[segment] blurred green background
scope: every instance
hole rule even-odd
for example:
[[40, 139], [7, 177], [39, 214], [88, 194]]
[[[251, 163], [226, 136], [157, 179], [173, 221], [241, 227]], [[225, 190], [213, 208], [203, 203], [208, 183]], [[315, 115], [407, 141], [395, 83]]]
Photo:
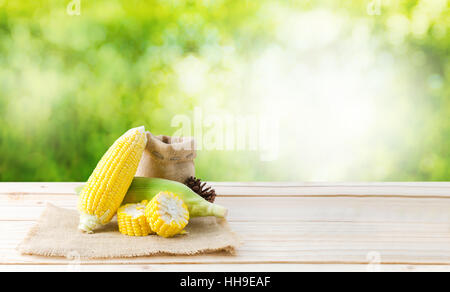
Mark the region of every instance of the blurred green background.
[[[0, 181], [85, 181], [108, 146], [127, 129], [142, 125], [155, 134], [173, 135], [178, 129], [172, 125], [174, 117], [181, 115], [194, 119], [194, 109], [223, 120], [231, 116], [231, 128], [238, 126], [232, 122], [240, 117], [270, 118], [278, 127], [268, 138], [277, 150], [268, 160], [263, 158], [260, 149], [268, 140], [261, 140], [256, 148], [201, 149], [196, 160], [197, 175], [205, 180], [226, 181], [450, 181], [450, 25], [449, 2], [445, 0], [383, 1], [182, 0], [146, 1], [128, 0], [80, 1], [80, 15], [68, 15], [67, 7], [71, 1], [50, 0], [32, 1], [0, 0]], [[251, 133], [264, 133], [267, 125], [249, 129]], [[207, 132], [212, 123], [202, 122], [202, 130]]]

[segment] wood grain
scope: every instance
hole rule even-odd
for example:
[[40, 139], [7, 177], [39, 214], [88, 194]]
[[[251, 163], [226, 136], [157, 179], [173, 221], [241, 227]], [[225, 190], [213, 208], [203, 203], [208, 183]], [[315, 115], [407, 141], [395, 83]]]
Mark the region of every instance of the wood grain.
[[81, 183], [0, 183], [0, 271], [44, 270], [53, 271], [79, 270], [84, 271], [254, 271], [328, 271], [332, 270], [347, 271], [363, 271], [372, 269], [374, 265], [368, 265], [372, 260], [377, 270], [394, 271], [433, 271], [450, 270], [450, 183], [365, 183], [311, 184], [289, 183], [284, 184], [258, 183], [212, 183], [218, 192], [217, 203], [224, 205], [230, 210], [228, 219], [232, 228], [240, 235], [244, 243], [235, 256], [216, 254], [177, 257], [164, 255], [129, 259], [112, 259], [81, 261], [75, 264], [64, 258], [52, 258], [20, 255], [15, 249], [39, 216], [47, 203], [67, 208], [75, 208], [77, 198], [73, 189]]
[[[267, 196], [356, 196], [360, 197], [365, 196], [429, 197], [446, 197], [450, 198], [450, 182], [401, 182], [379, 183], [271, 183], [256, 182], [250, 183], [237, 183], [211, 182], [210, 185], [216, 189], [217, 193], [221, 196], [254, 196], [258, 197]], [[1, 183], [0, 193], [15, 194], [75, 194], [74, 188], [84, 183]]]

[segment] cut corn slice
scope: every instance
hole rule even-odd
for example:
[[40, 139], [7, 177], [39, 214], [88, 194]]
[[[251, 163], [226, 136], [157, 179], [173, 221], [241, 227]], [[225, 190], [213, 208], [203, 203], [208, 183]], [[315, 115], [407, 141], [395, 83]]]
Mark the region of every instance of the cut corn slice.
[[128, 204], [121, 206], [118, 210], [117, 215], [119, 230], [121, 234], [132, 236], [146, 236], [152, 233], [149, 223], [145, 216], [145, 208], [149, 201], [142, 201], [141, 203], [133, 204]]
[[147, 141], [144, 126], [138, 128], [130, 129], [113, 144], [101, 159], [80, 194], [78, 202], [78, 207], [80, 214], [80, 218], [79, 229], [85, 232], [91, 233], [100, 226], [110, 222], [112, 218], [121, 204], [135, 174]]
[[175, 194], [168, 192], [160, 192], [150, 201], [145, 210], [145, 215], [151, 227], [152, 231], [163, 237], [170, 237], [182, 233], [183, 229], [187, 224], [189, 219], [189, 213], [187, 208], [183, 201]]

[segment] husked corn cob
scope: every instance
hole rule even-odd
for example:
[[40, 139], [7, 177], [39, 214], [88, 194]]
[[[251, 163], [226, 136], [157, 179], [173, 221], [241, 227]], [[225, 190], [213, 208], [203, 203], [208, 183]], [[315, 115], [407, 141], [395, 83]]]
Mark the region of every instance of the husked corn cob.
[[133, 204], [128, 204], [121, 206], [118, 210], [117, 215], [119, 230], [122, 234], [132, 236], [146, 236], [152, 232], [148, 221], [145, 216], [145, 208], [149, 201], [142, 201], [141, 203]]
[[110, 222], [112, 218], [121, 204], [135, 174], [147, 141], [144, 127], [140, 127], [131, 129], [121, 136], [109, 149], [101, 159], [80, 194], [78, 202], [78, 207], [80, 214], [80, 218], [79, 229], [85, 232], [91, 233], [100, 226]]
[[182, 232], [184, 227], [187, 225], [189, 218], [189, 213], [187, 208], [183, 201], [175, 194], [168, 192], [160, 192], [150, 201], [145, 210], [145, 215], [151, 227], [152, 231], [163, 237], [171, 237]]

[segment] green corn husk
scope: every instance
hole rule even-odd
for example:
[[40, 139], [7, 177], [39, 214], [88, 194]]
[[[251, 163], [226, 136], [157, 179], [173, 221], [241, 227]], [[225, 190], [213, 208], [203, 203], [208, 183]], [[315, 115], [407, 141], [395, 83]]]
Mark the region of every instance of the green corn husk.
[[[160, 192], [163, 191], [171, 192], [179, 196], [185, 203], [189, 210], [190, 217], [214, 216], [224, 218], [227, 214], [227, 209], [219, 205], [208, 202], [185, 185], [175, 181], [157, 178], [135, 177], [122, 203], [122, 204], [133, 203], [137, 203], [145, 200], [149, 201]], [[78, 195], [83, 186], [80, 186], [75, 189]]]

